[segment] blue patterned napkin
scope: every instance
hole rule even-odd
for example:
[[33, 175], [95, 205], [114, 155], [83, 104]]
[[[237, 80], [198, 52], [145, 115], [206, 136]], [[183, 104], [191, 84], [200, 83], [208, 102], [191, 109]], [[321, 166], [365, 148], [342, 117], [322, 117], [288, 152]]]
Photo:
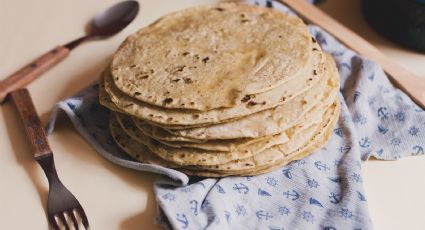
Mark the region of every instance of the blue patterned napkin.
[[[91, 86], [76, 95], [61, 102], [55, 108], [47, 131], [52, 132], [57, 115], [60, 110], [65, 111], [81, 135], [103, 156], [116, 164], [142, 171], [149, 171], [164, 175], [155, 184], [155, 190], [158, 207], [158, 223], [167, 228], [178, 229], [268, 229], [272, 230], [293, 229], [321, 229], [325, 230], [346, 229], [373, 229], [368, 211], [367, 202], [362, 183], [361, 163], [372, 156], [384, 160], [396, 160], [405, 156], [424, 154], [425, 140], [425, 112], [401, 91], [393, 87], [385, 74], [378, 65], [359, 56], [345, 47], [317, 26], [310, 26], [310, 30], [325, 51], [332, 54], [337, 63], [341, 77], [341, 91], [342, 110], [338, 124], [328, 144], [323, 148], [305, 159], [297, 161], [270, 173], [253, 177], [201, 178], [189, 177], [175, 170], [153, 165], [136, 162], [132, 160], [116, 146], [108, 131], [108, 111], [99, 105], [97, 95], [97, 84]], [[287, 8], [277, 2], [265, 1], [249, 1], [253, 3], [274, 8], [287, 12]]]

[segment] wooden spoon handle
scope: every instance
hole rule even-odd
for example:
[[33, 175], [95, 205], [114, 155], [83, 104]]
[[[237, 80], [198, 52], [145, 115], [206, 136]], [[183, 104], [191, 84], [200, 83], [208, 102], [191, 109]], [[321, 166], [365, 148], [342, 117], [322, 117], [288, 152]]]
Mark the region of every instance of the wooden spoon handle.
[[316, 7], [306, 1], [300, 0], [278, 0], [280, 1], [300, 14], [299, 15], [311, 22], [321, 27], [331, 34], [344, 44], [363, 56], [378, 63], [390, 77], [394, 84], [396, 85], [412, 98], [420, 106], [425, 109], [425, 79], [418, 76], [408, 71], [382, 53], [374, 46], [366, 40], [344, 26], [326, 14]]
[[57, 47], [46, 53], [41, 56], [29, 64], [25, 66], [4, 80], [0, 82], [0, 103], [4, 101], [8, 93], [12, 92], [14, 90], [24, 87], [41, 75], [43, 73], [62, 60], [69, 54], [70, 50], [63, 46], [57, 46]]
[[19, 89], [10, 93], [10, 96], [17, 109], [21, 119], [23, 121], [25, 129], [27, 136], [31, 143], [33, 150], [34, 154], [34, 158], [38, 159], [39, 158], [52, 153], [47, 140], [46, 135], [38, 115], [34, 106], [30, 95], [27, 89], [23, 88], [24, 89]]

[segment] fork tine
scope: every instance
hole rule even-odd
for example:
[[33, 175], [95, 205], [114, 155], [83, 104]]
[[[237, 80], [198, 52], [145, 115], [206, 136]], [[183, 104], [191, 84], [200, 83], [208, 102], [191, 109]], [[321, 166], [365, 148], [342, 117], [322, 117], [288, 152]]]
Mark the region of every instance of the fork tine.
[[59, 226], [56, 220], [54, 215], [51, 215], [48, 217], [50, 224], [54, 230], [59, 230]]
[[78, 222], [75, 216], [74, 210], [70, 210], [68, 213], [68, 215], [69, 215], [71, 219], [75, 230], [79, 230]]
[[69, 230], [69, 227], [65, 216], [65, 212], [62, 213], [58, 214], [57, 214], [59, 218], [62, 222], [63, 226], [64, 226], [65, 230]]
[[76, 209], [80, 216], [82, 220], [83, 226], [87, 229], [89, 229], [89, 224], [88, 219], [82, 207], [81, 206]]

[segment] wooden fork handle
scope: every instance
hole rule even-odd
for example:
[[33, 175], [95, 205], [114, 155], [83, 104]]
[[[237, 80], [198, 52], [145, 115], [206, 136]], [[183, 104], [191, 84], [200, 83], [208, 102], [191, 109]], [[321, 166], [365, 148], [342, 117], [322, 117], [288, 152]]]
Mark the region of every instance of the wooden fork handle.
[[331, 34], [344, 44], [363, 56], [378, 63], [389, 76], [392, 81], [415, 101], [420, 106], [425, 109], [425, 79], [410, 72], [386, 56], [370, 43], [366, 40], [338, 22], [316, 7], [304, 0], [278, 0], [299, 13], [299, 15], [311, 22], [321, 27]]
[[58, 63], [62, 60], [69, 54], [70, 50], [63, 46], [57, 46], [57, 47], [42, 55], [38, 58], [29, 64], [23, 67], [19, 70], [2, 81], [0, 83], [0, 103], [4, 101], [7, 95], [14, 90], [25, 87], [27, 85], [37, 78], [43, 73]]
[[30, 95], [27, 89], [23, 88], [24, 89], [19, 89], [10, 93], [11, 100], [13, 101], [21, 119], [23, 122], [24, 126], [27, 136], [31, 143], [33, 150], [34, 154], [34, 158], [38, 159], [39, 158], [52, 153], [47, 140], [45, 132], [43, 128], [39, 117], [34, 106]]

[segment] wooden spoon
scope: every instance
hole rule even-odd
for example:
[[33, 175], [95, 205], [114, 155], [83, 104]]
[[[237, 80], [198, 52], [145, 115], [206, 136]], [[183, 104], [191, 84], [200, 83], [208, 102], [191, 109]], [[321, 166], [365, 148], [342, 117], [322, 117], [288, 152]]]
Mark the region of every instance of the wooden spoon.
[[102, 39], [113, 35], [119, 32], [127, 26], [135, 18], [138, 13], [139, 5], [137, 1], [124, 1], [113, 6], [97, 16], [92, 20], [89, 33], [82, 37], [70, 42], [67, 44], [58, 46], [52, 50], [44, 54], [29, 64], [19, 70], [2, 81], [0, 81], [0, 103], [4, 101], [8, 93], [27, 85], [38, 77], [43, 73], [61, 61], [68, 55], [70, 51], [84, 41], [91, 39]]

